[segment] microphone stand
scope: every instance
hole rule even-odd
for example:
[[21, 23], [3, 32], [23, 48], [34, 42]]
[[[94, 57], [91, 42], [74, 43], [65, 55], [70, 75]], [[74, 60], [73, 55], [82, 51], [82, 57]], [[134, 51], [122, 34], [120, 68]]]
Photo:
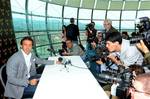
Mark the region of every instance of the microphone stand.
[[69, 68], [67, 66], [68, 62], [65, 62], [63, 65], [65, 66], [61, 69], [59, 70], [61, 71], [65, 69], [68, 73], [69, 72]]

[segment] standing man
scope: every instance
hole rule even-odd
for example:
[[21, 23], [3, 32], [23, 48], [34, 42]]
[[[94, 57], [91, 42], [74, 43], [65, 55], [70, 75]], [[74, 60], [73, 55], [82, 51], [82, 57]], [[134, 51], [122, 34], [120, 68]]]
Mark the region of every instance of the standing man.
[[117, 32], [119, 31], [112, 26], [112, 21], [108, 19], [104, 20], [104, 23], [103, 23], [105, 30], [105, 39], [110, 33]]
[[67, 26], [66, 31], [66, 35], [67, 39], [71, 39], [73, 42], [74, 43], [78, 44], [78, 39], [80, 35], [78, 26], [73, 23], [75, 22], [74, 18], [71, 18], [70, 20], [70, 24]]
[[42, 60], [38, 58], [31, 52], [32, 48], [32, 47], [34, 43], [31, 37], [25, 37], [21, 40], [20, 45], [21, 43], [21, 50], [13, 54], [9, 59], [6, 66], [7, 80], [6, 86], [5, 88], [5, 92], [4, 94], [5, 96], [10, 98], [21, 99], [23, 95], [28, 95], [33, 96], [34, 93], [39, 80], [38, 80], [39, 78], [36, 73], [36, 69], [35, 64], [45, 64], [50, 65], [54, 64], [54, 61], [46, 60]]

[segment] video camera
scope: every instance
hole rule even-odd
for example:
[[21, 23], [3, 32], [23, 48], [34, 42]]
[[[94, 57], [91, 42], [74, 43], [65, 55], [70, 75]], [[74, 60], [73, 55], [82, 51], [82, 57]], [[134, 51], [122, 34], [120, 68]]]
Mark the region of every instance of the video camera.
[[102, 62], [105, 63], [108, 61], [107, 57], [109, 54], [109, 53], [106, 47], [104, 46], [106, 45], [102, 45], [100, 46], [99, 46], [95, 49], [96, 53], [96, 55], [92, 57], [91, 56], [91, 61], [96, 61], [101, 59]]
[[147, 17], [143, 17], [139, 18], [136, 22], [136, 25], [139, 31], [135, 36], [130, 38], [130, 44], [134, 44], [139, 43], [140, 40], [145, 40], [149, 46], [150, 44], [150, 19]]
[[98, 31], [94, 28], [94, 24], [90, 23], [86, 25], [85, 29], [87, 32], [88, 33], [87, 42], [90, 43], [94, 41], [96, 37], [96, 32]]

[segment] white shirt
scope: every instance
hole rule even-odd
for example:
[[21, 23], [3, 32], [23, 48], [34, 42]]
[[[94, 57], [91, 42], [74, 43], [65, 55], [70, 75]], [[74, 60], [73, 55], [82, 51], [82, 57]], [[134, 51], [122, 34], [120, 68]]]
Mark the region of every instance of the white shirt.
[[137, 64], [142, 65], [143, 61], [143, 56], [140, 51], [135, 47], [137, 46], [130, 46], [130, 44], [129, 40], [127, 40], [123, 39], [122, 42], [121, 46], [120, 59], [123, 64], [128, 67], [129, 66], [133, 64]]
[[29, 53], [28, 55], [21, 49], [22, 52], [24, 57], [27, 68], [28, 72], [28, 79], [30, 76], [30, 72], [31, 64], [31, 60], [30, 62], [31, 56], [33, 54]]

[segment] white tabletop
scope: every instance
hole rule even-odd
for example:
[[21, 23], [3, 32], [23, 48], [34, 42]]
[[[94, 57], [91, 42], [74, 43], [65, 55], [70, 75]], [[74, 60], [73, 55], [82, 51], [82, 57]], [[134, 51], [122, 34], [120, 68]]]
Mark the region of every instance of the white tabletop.
[[[88, 69], [84, 69], [88, 67], [84, 64], [84, 63], [79, 56], [69, 56], [68, 59], [71, 59], [72, 65], [78, 66], [78, 67], [82, 67], [84, 68], [79, 68], [71, 66], [71, 65], [67, 65], [68, 70], [65, 69], [63, 65], [60, 65], [56, 64], [51, 66], [49, 65], [46, 66], [44, 70], [41, 78], [35, 93], [33, 99], [109, 99], [104, 91], [98, 83], [94, 77]], [[55, 59], [57, 58], [50, 57], [50, 59]]]

